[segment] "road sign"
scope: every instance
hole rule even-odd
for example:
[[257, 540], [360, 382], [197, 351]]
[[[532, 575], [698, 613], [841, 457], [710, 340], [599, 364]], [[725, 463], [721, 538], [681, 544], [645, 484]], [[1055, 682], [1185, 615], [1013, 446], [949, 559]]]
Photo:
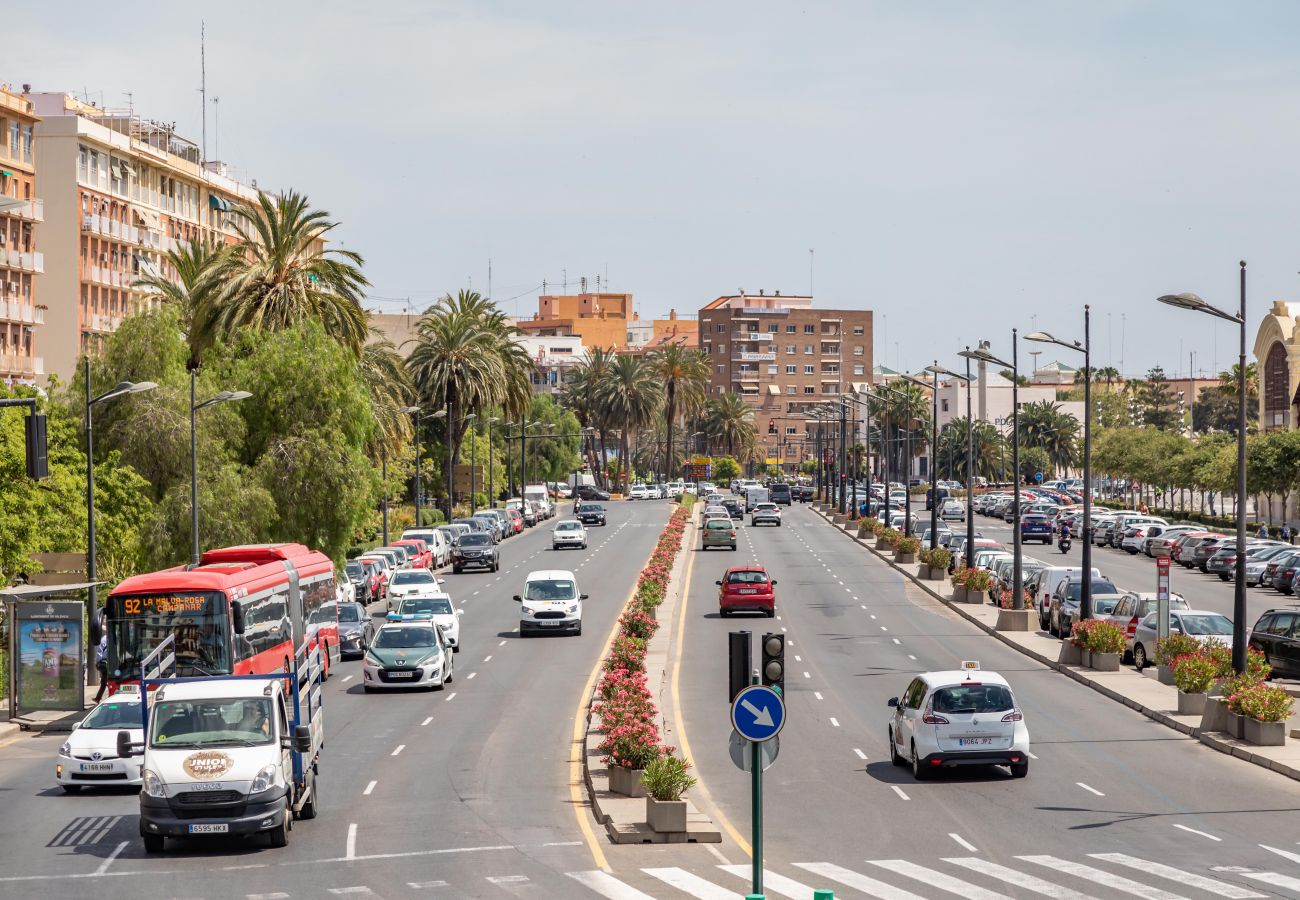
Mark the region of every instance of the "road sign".
[[[729, 750], [732, 761], [741, 771], [748, 772], [752, 771], [752, 763], [751, 742], [742, 737], [737, 733], [733, 731], [730, 737]], [[779, 754], [779, 736], [757, 745], [762, 757], [762, 768], [765, 772], [771, 767]]]
[[1171, 559], [1167, 557], [1157, 557], [1156, 561], [1157, 573], [1157, 643], [1169, 637], [1170, 580], [1170, 569]]
[[754, 742], [764, 742], [778, 735], [785, 722], [785, 710], [780, 694], [768, 687], [761, 685], [752, 685], [736, 696], [731, 708], [731, 719], [734, 729], [741, 737]]
[[1037, 483], [1041, 484], [1044, 479], [1044, 475], [1041, 471], [1035, 473], [1034, 478]]

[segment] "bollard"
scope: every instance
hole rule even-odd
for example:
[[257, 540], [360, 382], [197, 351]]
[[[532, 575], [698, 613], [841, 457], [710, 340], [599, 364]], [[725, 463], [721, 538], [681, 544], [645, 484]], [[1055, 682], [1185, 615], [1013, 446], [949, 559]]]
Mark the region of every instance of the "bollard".
[[746, 895], [746, 900], [765, 900], [765, 895], [761, 894], [751, 894]]
[[813, 900], [834, 900], [834, 895], [832, 890], [815, 889], [814, 891]]

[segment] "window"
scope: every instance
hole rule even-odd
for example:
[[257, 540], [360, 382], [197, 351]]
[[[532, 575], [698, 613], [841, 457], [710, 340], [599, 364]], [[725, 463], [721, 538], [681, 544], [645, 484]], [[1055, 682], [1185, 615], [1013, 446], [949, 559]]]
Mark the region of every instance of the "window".
[[804, 347], [804, 355], [812, 355], [814, 352], [814, 345], [810, 344], [806, 344]]
[[941, 408], [944, 413], [949, 412], [949, 402], [946, 398], [941, 401]]
[[779, 325], [776, 323], [769, 323], [767, 326], [767, 332], [774, 334], [779, 332]]
[[832, 364], [823, 365], [822, 372], [824, 374], [839, 374], [839, 369], [838, 365]]
[[724, 365], [719, 364], [715, 366], [717, 372], [719, 373], [723, 373], [724, 369]]
[[791, 385], [787, 387], [787, 394], [792, 395], [796, 395], [798, 392], [797, 386]]
[[816, 333], [816, 326], [812, 324], [805, 324], [802, 331], [806, 334], [812, 334]]
[[743, 373], [751, 373], [756, 371], [755, 367], [748, 363], [740, 363], [739, 367], [739, 371]]
[[718, 353], [726, 353], [726, 346], [727, 346], [725, 342], [718, 344]]
[[785, 431], [785, 435], [797, 435], [797, 428], [794, 426], [786, 426]]
[[795, 334], [797, 331], [797, 327], [792, 324], [787, 324], [785, 330], [787, 334]]
[[805, 394], [816, 394], [815, 386], [807, 386], [803, 389]]
[[786, 345], [785, 350], [786, 354], [793, 354], [797, 353], [797, 345]]
[[865, 374], [865, 365], [855, 365], [853, 368], [853, 375], [861, 376]]
[[853, 327], [852, 335], [864, 335], [864, 326], [858, 325]]
[[804, 369], [804, 374], [809, 375], [815, 374], [815, 367], [812, 365], [806, 365], [802, 368]]
[[855, 345], [853, 351], [853, 356], [864, 356], [864, 345]]
[[839, 384], [824, 384], [822, 392], [823, 394], [834, 395], [839, 393]]
[[797, 365], [786, 365], [785, 370], [786, 374], [791, 375], [797, 374]]
[[711, 343], [706, 343], [703, 345], [704, 353], [709, 354], [713, 352], [713, 347]]
[[719, 333], [725, 332], [725, 323], [717, 323], [715, 327], [715, 331]]
[[770, 364], [766, 367], [768, 375], [774, 375], [778, 374], [778, 366], [774, 364]]

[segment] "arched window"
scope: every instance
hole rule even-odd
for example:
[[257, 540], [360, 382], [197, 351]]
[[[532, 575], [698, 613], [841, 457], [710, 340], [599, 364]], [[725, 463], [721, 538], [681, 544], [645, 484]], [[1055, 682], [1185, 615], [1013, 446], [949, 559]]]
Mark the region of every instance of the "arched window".
[[1271, 346], [1265, 361], [1263, 376], [1264, 408], [1264, 417], [1263, 426], [1265, 430], [1286, 427], [1290, 404], [1289, 387], [1289, 370], [1287, 353], [1282, 343], [1276, 342]]

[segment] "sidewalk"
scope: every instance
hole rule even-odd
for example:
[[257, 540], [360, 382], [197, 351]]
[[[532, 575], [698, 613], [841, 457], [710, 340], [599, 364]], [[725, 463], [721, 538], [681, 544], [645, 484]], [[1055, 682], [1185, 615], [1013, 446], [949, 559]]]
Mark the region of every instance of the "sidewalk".
[[[1190, 736], [1219, 751], [1300, 780], [1300, 745], [1295, 717], [1287, 724], [1291, 740], [1278, 747], [1259, 746], [1240, 741], [1222, 732], [1201, 730], [1202, 716], [1182, 716], [1177, 714], [1177, 688], [1156, 681], [1154, 666], [1144, 674], [1125, 666], [1117, 672], [1103, 672], [1058, 662], [1062, 641], [1039, 631], [1019, 632], [997, 630], [998, 609], [988, 603], [954, 603], [952, 582], [924, 580], [919, 576], [920, 564], [898, 564], [888, 555], [874, 549], [873, 543], [856, 536], [857, 522], [844, 522], [835, 526], [845, 536], [862, 546], [864, 550], [907, 577], [911, 583], [997, 639], [1035, 660], [1164, 725]], [[842, 517], [815, 504], [808, 505], [831, 524]]]
[[31, 713], [24, 717], [22, 723], [11, 720], [7, 697], [0, 697], [0, 743], [24, 731], [39, 733], [44, 731], [59, 732], [67, 732], [72, 730], [72, 725], [83, 717], [95, 704], [95, 696], [99, 689], [98, 686], [86, 686], [84, 695], [85, 711], [54, 711]]

